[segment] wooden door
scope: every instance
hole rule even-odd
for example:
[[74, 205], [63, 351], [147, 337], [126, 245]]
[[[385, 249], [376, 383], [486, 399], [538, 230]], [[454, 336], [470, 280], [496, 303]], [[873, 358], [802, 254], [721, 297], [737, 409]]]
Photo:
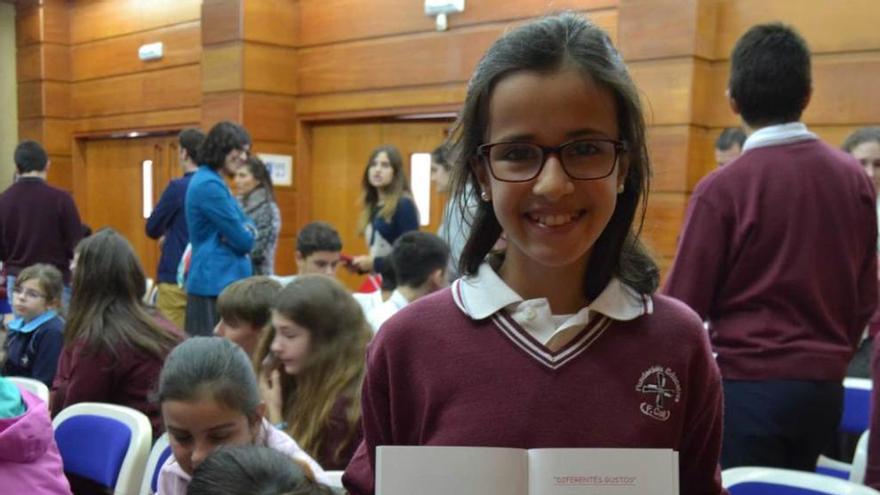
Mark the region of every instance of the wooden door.
[[[384, 144], [391, 144], [400, 149], [408, 179], [410, 177], [411, 155], [415, 153], [431, 153], [444, 139], [452, 121], [446, 120], [432, 121], [332, 124], [311, 126], [309, 179], [310, 195], [310, 221], [321, 220], [330, 223], [339, 231], [343, 244], [343, 252], [350, 255], [367, 254], [366, 241], [357, 232], [357, 222], [360, 210], [361, 179], [369, 157], [373, 149]], [[430, 205], [430, 223], [420, 228], [424, 231], [437, 233], [446, 198], [440, 196], [432, 186]], [[360, 287], [364, 277], [351, 274], [341, 268], [338, 273], [340, 280], [353, 289]]]
[[[104, 227], [111, 227], [129, 240], [141, 262], [147, 277], [155, 279], [159, 254], [158, 243], [145, 235], [145, 214], [152, 210], [171, 178], [180, 176], [182, 172], [178, 163], [178, 144], [176, 136], [123, 139], [102, 139], [84, 141], [83, 168], [77, 171], [77, 199], [83, 221], [96, 231]], [[144, 193], [149, 193], [149, 208], [145, 210]]]

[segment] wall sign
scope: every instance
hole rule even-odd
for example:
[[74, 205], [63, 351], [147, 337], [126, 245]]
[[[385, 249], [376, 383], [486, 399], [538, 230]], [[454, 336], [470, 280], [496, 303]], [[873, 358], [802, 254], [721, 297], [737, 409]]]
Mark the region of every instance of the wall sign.
[[267, 154], [259, 153], [258, 156], [266, 165], [269, 170], [273, 185], [278, 186], [292, 186], [293, 180], [293, 157], [289, 155]]

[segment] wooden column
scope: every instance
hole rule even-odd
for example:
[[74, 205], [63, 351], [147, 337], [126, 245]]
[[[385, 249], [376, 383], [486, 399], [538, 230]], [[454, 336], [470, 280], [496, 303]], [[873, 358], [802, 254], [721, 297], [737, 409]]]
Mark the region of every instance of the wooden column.
[[33, 0], [18, 3], [16, 13], [19, 140], [33, 139], [42, 143], [49, 155], [51, 162], [48, 179], [54, 185], [72, 191], [70, 98], [71, 76], [69, 55], [70, 36], [67, 4], [64, 0]]
[[[297, 24], [297, 2], [290, 0], [205, 0], [202, 5], [202, 91], [202, 124], [205, 131], [221, 120], [230, 120], [244, 125], [252, 135], [254, 152], [294, 156], [294, 172], [297, 168], [296, 145], [296, 56], [294, 47]], [[292, 273], [295, 269], [294, 257], [295, 237], [299, 229], [296, 209], [298, 185], [295, 178], [292, 186], [279, 186], [274, 189], [282, 217], [282, 229], [276, 256], [276, 271], [280, 273]]]
[[619, 6], [618, 45], [642, 94], [648, 128], [648, 145], [654, 169], [651, 194], [643, 237], [653, 251], [665, 272], [674, 257], [677, 239], [690, 193], [698, 180], [714, 167], [709, 117], [710, 101], [725, 99], [723, 89], [717, 92], [711, 62], [714, 57], [715, 41], [716, 0], [621, 0]]

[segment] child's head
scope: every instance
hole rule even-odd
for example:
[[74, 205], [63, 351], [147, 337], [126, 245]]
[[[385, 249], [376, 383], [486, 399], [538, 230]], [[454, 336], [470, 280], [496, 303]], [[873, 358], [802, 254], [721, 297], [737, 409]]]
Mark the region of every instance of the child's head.
[[267, 447], [255, 446], [220, 447], [195, 469], [192, 479], [187, 488], [187, 495], [329, 495], [333, 493], [331, 489], [314, 481], [308, 467], [298, 463], [285, 454]]
[[40, 263], [30, 266], [21, 271], [17, 277], [13, 289], [13, 312], [27, 322], [51, 309], [59, 308], [63, 289], [63, 277], [60, 271], [54, 266]]
[[178, 136], [179, 148], [179, 157], [181, 164], [186, 167], [197, 166], [198, 162], [198, 150], [205, 138], [205, 134], [200, 129], [194, 128], [188, 128], [181, 131]]
[[842, 146], [842, 149], [857, 159], [862, 165], [866, 172], [873, 180], [876, 188], [880, 191], [880, 127], [865, 127], [856, 130], [846, 138]]
[[537, 20], [507, 33], [490, 47], [470, 80], [464, 106], [450, 138], [452, 161], [456, 165], [456, 194], [466, 213], [469, 193], [480, 196], [460, 263], [461, 273], [474, 274], [504, 230], [508, 244], [504, 260], [520, 260], [549, 267], [569, 266], [584, 271], [584, 295], [589, 299], [596, 298], [614, 275], [642, 292], [652, 292], [658, 284], [658, 270], [632, 231], [636, 212], [646, 204], [650, 170], [645, 141], [645, 127], [639, 96], [624, 64], [605, 32], [580, 16], [568, 13]]
[[747, 137], [744, 131], [739, 127], [730, 127], [724, 129], [719, 135], [715, 142], [714, 146], [716, 165], [720, 167], [733, 160], [738, 157], [742, 152], [742, 148]]
[[341, 283], [331, 278], [320, 275], [307, 275], [296, 278], [280, 291], [274, 301], [271, 318], [273, 338], [269, 349], [279, 358], [287, 374], [294, 375], [327, 369], [337, 365], [340, 359], [352, 350], [365, 345], [371, 334], [360, 306]]
[[360, 422], [360, 386], [365, 367], [364, 354], [372, 332], [359, 305], [346, 289], [337, 280], [321, 275], [305, 275], [295, 279], [278, 294], [272, 311], [272, 328], [262, 343], [257, 355], [260, 360], [271, 352], [281, 365], [282, 377], [283, 414], [290, 425], [290, 431], [305, 451], [315, 455], [320, 451], [330, 413], [339, 398], [344, 396], [350, 399], [345, 412], [348, 422], [348, 439], [340, 442], [334, 455], [339, 456], [341, 447], [357, 433]]
[[337, 231], [329, 223], [317, 221], [308, 224], [301, 229], [297, 237], [296, 250], [295, 256], [299, 275], [314, 274], [322, 274], [330, 276], [335, 276], [341, 255], [342, 247], [342, 241]]
[[811, 82], [811, 65], [809, 49], [803, 38], [792, 28], [779, 23], [754, 25], [736, 42], [731, 55], [731, 69], [728, 89], [732, 107], [742, 118], [752, 128], [797, 121], [808, 104], [812, 89]]
[[390, 257], [398, 287], [407, 287], [411, 289], [424, 289], [425, 293], [447, 286], [446, 271], [449, 259], [449, 249], [446, 243], [438, 236], [427, 232], [412, 231], [404, 234], [395, 241]]
[[157, 396], [173, 453], [182, 469], [189, 474], [215, 449], [223, 445], [255, 444], [259, 438], [265, 407], [260, 398], [256, 377], [249, 358], [240, 347], [220, 337], [193, 337], [181, 343], [168, 355], [160, 375]]
[[99, 300], [124, 299], [130, 301], [140, 301], [146, 292], [146, 279], [140, 263], [130, 243], [121, 235], [111, 228], [104, 228], [78, 243], [74, 255], [73, 284], [71, 306], [81, 304], [85, 305], [92, 304]]
[[267, 329], [271, 318], [271, 306], [274, 299], [281, 288], [281, 284], [269, 277], [263, 276], [255, 276], [232, 283], [222, 291], [217, 300], [217, 309], [221, 318], [214, 330], [215, 334], [225, 338], [237, 344], [243, 348], [248, 356], [253, 356], [259, 342], [264, 329]]

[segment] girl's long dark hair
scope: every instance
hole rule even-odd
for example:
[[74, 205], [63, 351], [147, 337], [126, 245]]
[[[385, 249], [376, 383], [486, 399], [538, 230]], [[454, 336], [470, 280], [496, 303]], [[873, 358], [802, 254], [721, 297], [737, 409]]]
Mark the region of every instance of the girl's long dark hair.
[[[604, 30], [574, 13], [564, 13], [537, 20], [511, 31], [495, 42], [482, 58], [470, 81], [464, 106], [450, 136], [448, 144], [453, 164], [454, 200], [460, 202], [464, 225], [470, 225], [470, 234], [460, 258], [459, 268], [462, 274], [474, 275], [501, 234], [502, 229], [489, 202], [480, 201], [476, 196], [480, 189], [475, 169], [484, 166], [478, 159], [477, 147], [487, 141], [489, 99], [496, 83], [508, 75], [521, 71], [550, 73], [572, 67], [610, 91], [615, 97], [620, 140], [627, 142], [627, 150], [619, 155], [619, 165], [625, 159], [628, 166], [623, 193], [618, 194], [616, 208], [608, 224], [593, 246], [583, 286], [585, 297], [594, 301], [614, 275], [641, 293], [648, 294], [655, 291], [659, 282], [659, 270], [639, 239], [649, 190], [650, 167], [645, 138], [645, 125], [638, 93], [622, 60]], [[640, 215], [637, 228], [633, 230], [636, 214]], [[471, 204], [479, 204], [474, 212]]]
[[[330, 413], [340, 397], [348, 398], [346, 413], [349, 424], [348, 439], [352, 439], [360, 426], [361, 384], [365, 369], [364, 357], [372, 332], [360, 306], [345, 288], [336, 280], [323, 275], [304, 275], [296, 278], [281, 290], [276, 297], [273, 309], [286, 318], [310, 330], [310, 353], [304, 369], [296, 376], [282, 374], [283, 411], [285, 419], [290, 426], [290, 433], [307, 452], [316, 457], [325, 439], [323, 435], [330, 420]], [[268, 354], [275, 332], [274, 328], [264, 335], [255, 357], [258, 366]], [[339, 444], [334, 455], [339, 456], [341, 449], [349, 442], [345, 441]]]
[[145, 277], [140, 264], [129, 242], [113, 229], [103, 229], [80, 242], [76, 249], [77, 263], [73, 276], [72, 294], [64, 336], [65, 347], [77, 342], [85, 342], [87, 349], [93, 352], [105, 351], [118, 358], [120, 346], [132, 348], [161, 359], [178, 343], [179, 339], [156, 322], [142, 301], [146, 288]]

